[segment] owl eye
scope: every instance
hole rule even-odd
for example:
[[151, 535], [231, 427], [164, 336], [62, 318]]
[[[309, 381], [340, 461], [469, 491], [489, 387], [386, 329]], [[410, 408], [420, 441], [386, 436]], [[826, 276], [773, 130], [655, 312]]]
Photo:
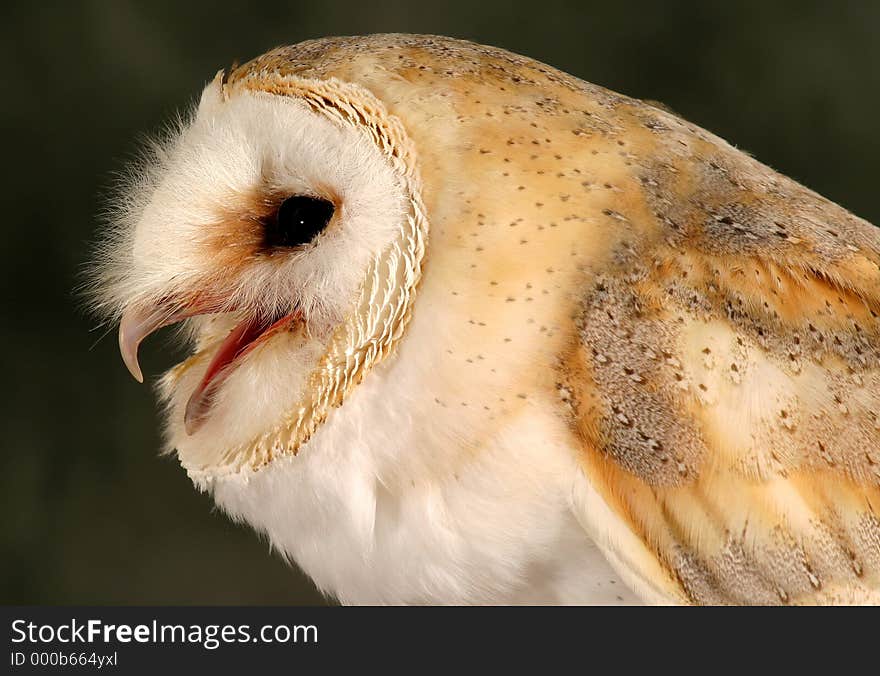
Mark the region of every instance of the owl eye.
[[294, 247], [309, 243], [322, 231], [326, 228], [334, 213], [335, 208], [333, 203], [327, 200], [305, 195], [293, 195], [282, 202], [275, 215], [265, 223], [265, 242], [268, 247]]

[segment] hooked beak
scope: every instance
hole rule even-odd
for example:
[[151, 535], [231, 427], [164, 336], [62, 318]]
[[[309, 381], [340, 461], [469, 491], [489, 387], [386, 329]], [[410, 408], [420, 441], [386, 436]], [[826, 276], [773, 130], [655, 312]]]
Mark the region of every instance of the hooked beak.
[[[297, 308], [289, 314], [278, 317], [249, 317], [233, 328], [217, 349], [200, 383], [190, 397], [185, 408], [184, 423], [187, 434], [193, 435], [205, 420], [211, 408], [216, 390], [230, 373], [237, 361], [270, 336], [302, 321], [302, 313]], [[156, 330], [194, 316], [220, 311], [218, 305], [204, 302], [193, 302], [174, 310], [160, 303], [150, 308], [131, 307], [125, 310], [120, 322], [119, 333], [119, 345], [123, 361], [131, 374], [139, 382], [143, 383], [143, 376], [138, 360], [138, 349], [141, 342]]]
[[143, 383], [143, 377], [138, 358], [138, 351], [140, 343], [147, 337], [159, 329], [181, 321], [190, 317], [210, 311], [202, 304], [193, 304], [176, 311], [171, 310], [159, 303], [151, 308], [130, 307], [124, 311], [120, 323], [118, 336], [120, 352], [124, 363], [130, 373], [139, 383]]

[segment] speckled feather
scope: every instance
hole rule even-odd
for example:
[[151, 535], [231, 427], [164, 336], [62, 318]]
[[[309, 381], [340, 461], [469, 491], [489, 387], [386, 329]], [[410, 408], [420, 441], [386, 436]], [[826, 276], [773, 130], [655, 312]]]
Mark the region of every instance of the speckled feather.
[[[456, 279], [494, 290], [480, 312], [503, 327], [507, 304], [534, 304], [533, 330], [553, 334], [559, 414], [568, 417], [587, 475], [666, 572], [671, 596], [695, 603], [876, 602], [880, 585], [880, 290], [880, 234], [874, 227], [782, 176], [705, 131], [651, 105], [592, 86], [539, 63], [499, 50], [441, 38], [391, 36], [317, 41], [273, 51], [232, 75], [258, 70], [359, 82], [381, 98], [419, 145], [455, 144], [423, 158], [426, 198], [436, 238], [454, 238]], [[540, 308], [549, 290], [566, 310], [547, 320]], [[489, 182], [504, 201], [474, 203], [478, 187]], [[444, 189], [436, 175], [475, 176], [475, 182]], [[498, 334], [489, 350], [503, 349], [504, 337]]]

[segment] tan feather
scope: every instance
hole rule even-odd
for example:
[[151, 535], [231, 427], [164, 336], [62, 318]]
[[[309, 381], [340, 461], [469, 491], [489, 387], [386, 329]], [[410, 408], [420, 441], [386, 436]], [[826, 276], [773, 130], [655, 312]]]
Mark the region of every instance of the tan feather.
[[[599, 271], [585, 300], [576, 352], [588, 376], [581, 387], [594, 390], [574, 412], [575, 423], [585, 442], [588, 470], [602, 477], [599, 482], [694, 603], [863, 602], [878, 600], [877, 510], [880, 505], [880, 324], [878, 317], [880, 236], [875, 228], [705, 133], [653, 112], [678, 133], [659, 136], [646, 161], [634, 166], [632, 176], [653, 217], [651, 234], [636, 233], [612, 264]], [[626, 206], [618, 209], [630, 221]]]
[[[461, 314], [492, 316], [500, 334], [482, 330], [497, 364], [521, 354], [501, 337], [520, 321], [553, 327], [541, 345], [558, 357], [556, 383], [523, 364], [514, 381], [551, 388], [578, 441], [584, 472], [619, 519], [610, 540], [641, 543], [607, 551], [666, 600], [699, 603], [790, 603], [879, 601], [880, 577], [880, 234], [874, 227], [756, 161], [707, 132], [657, 107], [592, 86], [537, 62], [493, 48], [423, 35], [320, 40], [268, 53], [231, 78], [265, 72], [353, 81], [369, 89], [399, 118], [420, 149], [426, 206], [432, 223], [433, 274], [489, 290]], [[538, 270], [553, 278], [554, 290], [544, 304], [521, 314], [524, 287], [531, 288]], [[506, 198], [468, 207], [476, 193], [460, 176], [474, 176]], [[454, 136], [448, 129], [448, 116], [458, 117]], [[577, 318], [570, 329], [564, 328], [566, 315]], [[424, 152], [440, 144], [448, 153]]]

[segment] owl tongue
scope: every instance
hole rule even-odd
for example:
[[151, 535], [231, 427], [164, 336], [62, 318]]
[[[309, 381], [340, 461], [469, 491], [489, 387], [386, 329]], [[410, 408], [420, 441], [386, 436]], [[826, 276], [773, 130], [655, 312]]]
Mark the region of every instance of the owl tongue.
[[248, 353], [267, 337], [277, 329], [290, 323], [299, 313], [293, 313], [273, 322], [265, 319], [253, 318], [244, 321], [235, 327], [224, 340], [217, 350], [200, 383], [188, 400], [185, 412], [184, 423], [187, 434], [191, 435], [195, 433], [206, 419], [218, 388], [234, 369], [234, 362]]

